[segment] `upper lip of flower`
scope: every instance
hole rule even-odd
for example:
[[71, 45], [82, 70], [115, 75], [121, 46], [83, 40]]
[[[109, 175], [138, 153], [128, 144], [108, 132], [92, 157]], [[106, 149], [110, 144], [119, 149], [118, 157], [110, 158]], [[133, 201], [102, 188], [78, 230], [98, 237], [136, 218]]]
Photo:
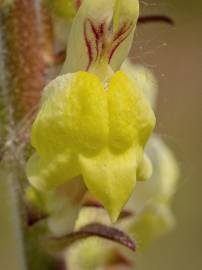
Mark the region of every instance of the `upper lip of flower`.
[[[98, 62], [98, 63], [103, 59], [101, 58], [106, 58], [106, 61], [109, 65], [114, 54], [117, 49], [126, 38], [127, 38], [131, 31], [132, 27], [133, 26], [131, 22], [127, 22], [123, 24], [117, 32], [112, 31], [111, 29], [110, 22], [109, 25], [106, 21], [100, 22], [102, 23], [97, 24], [90, 19], [86, 19], [84, 23], [84, 37], [89, 59], [86, 69], [86, 70], [90, 70], [89, 69], [93, 63]], [[90, 34], [92, 35], [90, 38]]]
[[[82, 175], [86, 185], [93, 194], [98, 198], [108, 211], [113, 221], [117, 219], [122, 208], [129, 198], [135, 185], [137, 175], [143, 178], [151, 172], [151, 167], [148, 160], [143, 156], [143, 148], [155, 124], [155, 118], [151, 109], [143, 94], [129, 78], [121, 71], [114, 73], [119, 67], [125, 58], [131, 45], [138, 13], [138, 0], [129, 0], [131, 7], [120, 6], [124, 2], [119, 0], [101, 0], [97, 2], [93, 0], [85, 0], [79, 10], [73, 24], [69, 39], [67, 68], [74, 74], [67, 74], [59, 77], [47, 86], [41, 109], [34, 123], [32, 133], [32, 143], [37, 153], [28, 161], [27, 174], [30, 182], [38, 188], [43, 190], [55, 188], [76, 176]], [[96, 10], [98, 4], [102, 10]], [[101, 14], [104, 9], [108, 14]], [[102, 84], [107, 81], [107, 88]], [[96, 17], [97, 11], [100, 16]], [[88, 70], [88, 73], [81, 70]], [[134, 15], [133, 19], [130, 14]]]
[[[94, 72], [97, 67], [99, 65], [105, 65], [107, 70], [107, 65], [109, 65], [114, 72], [118, 70], [128, 53], [132, 43], [132, 39], [138, 16], [139, 10], [138, 0], [125, 0], [128, 2], [123, 5], [122, 0], [102, 0], [98, 2], [92, 2], [92, 0], [85, 0], [81, 6], [76, 16], [71, 29], [67, 52], [67, 60], [64, 65], [62, 73], [81, 71], [81, 70], [86, 71]], [[130, 7], [126, 8], [127, 3]], [[95, 72], [98, 76], [99, 72]]]

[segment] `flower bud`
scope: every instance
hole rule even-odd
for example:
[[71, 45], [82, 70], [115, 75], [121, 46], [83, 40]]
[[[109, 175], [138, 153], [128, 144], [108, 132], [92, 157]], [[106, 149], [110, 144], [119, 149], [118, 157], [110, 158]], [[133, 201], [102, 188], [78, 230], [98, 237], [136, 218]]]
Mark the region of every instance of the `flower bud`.
[[164, 204], [150, 204], [143, 209], [142, 213], [135, 218], [131, 224], [129, 230], [138, 243], [140, 249], [143, 249], [149, 245], [153, 240], [158, 238], [172, 229], [175, 224], [175, 220], [172, 212], [169, 206], [168, 206]]

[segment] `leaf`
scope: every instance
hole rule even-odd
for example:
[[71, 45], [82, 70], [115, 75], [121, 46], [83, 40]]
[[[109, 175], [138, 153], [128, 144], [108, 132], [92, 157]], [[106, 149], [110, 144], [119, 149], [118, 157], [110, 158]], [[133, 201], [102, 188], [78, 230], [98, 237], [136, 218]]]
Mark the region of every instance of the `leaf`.
[[94, 236], [113, 241], [122, 245], [133, 251], [137, 250], [136, 249], [136, 246], [133, 240], [126, 234], [122, 231], [118, 229], [101, 224], [95, 223], [93, 223], [83, 227], [78, 231], [72, 232], [71, 234], [65, 235], [61, 237], [50, 237], [48, 240], [48, 244], [46, 241], [46, 246], [48, 246], [50, 251], [53, 252], [58, 252], [69, 247], [72, 244], [79, 240]]
[[161, 22], [162, 23], [171, 24], [169, 25], [174, 26], [175, 24], [174, 20], [170, 17], [165, 15], [157, 14], [156, 15], [140, 16], [138, 19], [138, 24], [153, 23], [157, 22], [157, 23]]

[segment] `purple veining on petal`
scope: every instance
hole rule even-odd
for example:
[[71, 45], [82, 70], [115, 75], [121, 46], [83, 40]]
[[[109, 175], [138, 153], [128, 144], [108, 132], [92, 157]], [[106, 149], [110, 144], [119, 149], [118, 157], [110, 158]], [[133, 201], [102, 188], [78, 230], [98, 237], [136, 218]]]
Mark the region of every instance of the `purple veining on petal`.
[[[104, 21], [103, 21], [98, 24], [94, 23], [91, 19], [86, 19], [84, 23], [84, 37], [88, 55], [89, 60], [86, 69], [88, 71], [93, 62], [94, 63], [101, 60], [101, 59], [105, 54], [108, 58], [108, 63], [110, 63], [115, 52], [120, 45], [128, 36], [129, 35], [133, 25], [132, 23], [124, 23], [120, 28], [118, 32], [113, 33], [113, 32], [108, 24], [108, 27]], [[92, 36], [89, 35], [92, 34]]]
[[[105, 46], [104, 36], [106, 31], [105, 30], [105, 24], [106, 23], [102, 22], [98, 25], [94, 24], [90, 19], [86, 19], [86, 20], [84, 23], [84, 37], [88, 54], [89, 61], [87, 65], [86, 70], [88, 70], [93, 62], [99, 61], [101, 59]], [[90, 39], [89, 34], [91, 33], [93, 37], [94, 38], [91, 37]], [[95, 49], [95, 53], [94, 51]]]
[[120, 45], [128, 36], [130, 33], [130, 29], [132, 28], [132, 24], [124, 24], [117, 34], [115, 36], [112, 43], [112, 48], [109, 54], [109, 63], [110, 63], [113, 56], [116, 50]]
[[88, 39], [87, 30], [87, 26], [88, 20], [86, 20], [84, 24], [84, 37], [85, 41], [88, 54], [89, 61], [87, 66], [86, 69], [87, 70], [88, 70], [93, 60], [92, 47], [92, 42]]

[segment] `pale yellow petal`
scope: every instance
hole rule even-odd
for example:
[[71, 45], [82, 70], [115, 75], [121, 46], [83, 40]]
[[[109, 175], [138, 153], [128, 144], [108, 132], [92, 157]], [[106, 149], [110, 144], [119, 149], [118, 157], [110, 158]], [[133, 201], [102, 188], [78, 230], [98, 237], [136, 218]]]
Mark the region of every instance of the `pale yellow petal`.
[[135, 186], [136, 180], [136, 161], [135, 156], [136, 154], [134, 149], [128, 151], [120, 155], [115, 155], [105, 149], [98, 155], [91, 157], [80, 155], [79, 160], [84, 180], [88, 188], [95, 196], [104, 206], [108, 211], [111, 217], [112, 221], [116, 221], [118, 217], [121, 210], [128, 200]]
[[108, 132], [108, 115], [107, 98], [106, 93], [103, 86], [98, 77], [93, 74], [85, 72], [80, 72], [76, 74], [74, 82], [71, 85], [71, 90], [68, 99], [68, 103], [65, 109], [65, 114], [67, 125], [67, 129], [72, 135], [73, 140], [76, 148], [80, 151], [85, 149], [98, 151], [98, 149], [102, 148], [106, 144]]
[[28, 160], [26, 168], [26, 172], [29, 182], [35, 187], [40, 190], [44, 190], [45, 191], [53, 189], [57, 187], [66, 182], [72, 178], [79, 175], [79, 169], [77, 161], [77, 157], [71, 153], [65, 152], [64, 154], [58, 155], [53, 159], [45, 160], [36, 153]]
[[63, 67], [62, 73], [74, 72], [82, 70], [85, 71], [93, 71], [102, 64], [106, 67], [104, 73], [108, 71], [108, 65], [110, 65], [113, 71], [117, 71], [122, 63], [128, 55], [133, 39], [134, 32], [139, 13], [139, 2], [136, 0], [120, 0], [120, 10], [117, 0], [101, 0], [97, 1], [93, 0], [85, 0], [81, 6], [74, 20], [70, 34], [67, 49], [67, 57]]
[[109, 106], [110, 128], [110, 143], [113, 147], [123, 149], [128, 147], [134, 144], [137, 146], [144, 147], [144, 145], [151, 133], [154, 127], [155, 123], [155, 117], [153, 112], [149, 104], [145, 98], [141, 91], [123, 72], [119, 71], [113, 77], [110, 83], [109, 88]]

